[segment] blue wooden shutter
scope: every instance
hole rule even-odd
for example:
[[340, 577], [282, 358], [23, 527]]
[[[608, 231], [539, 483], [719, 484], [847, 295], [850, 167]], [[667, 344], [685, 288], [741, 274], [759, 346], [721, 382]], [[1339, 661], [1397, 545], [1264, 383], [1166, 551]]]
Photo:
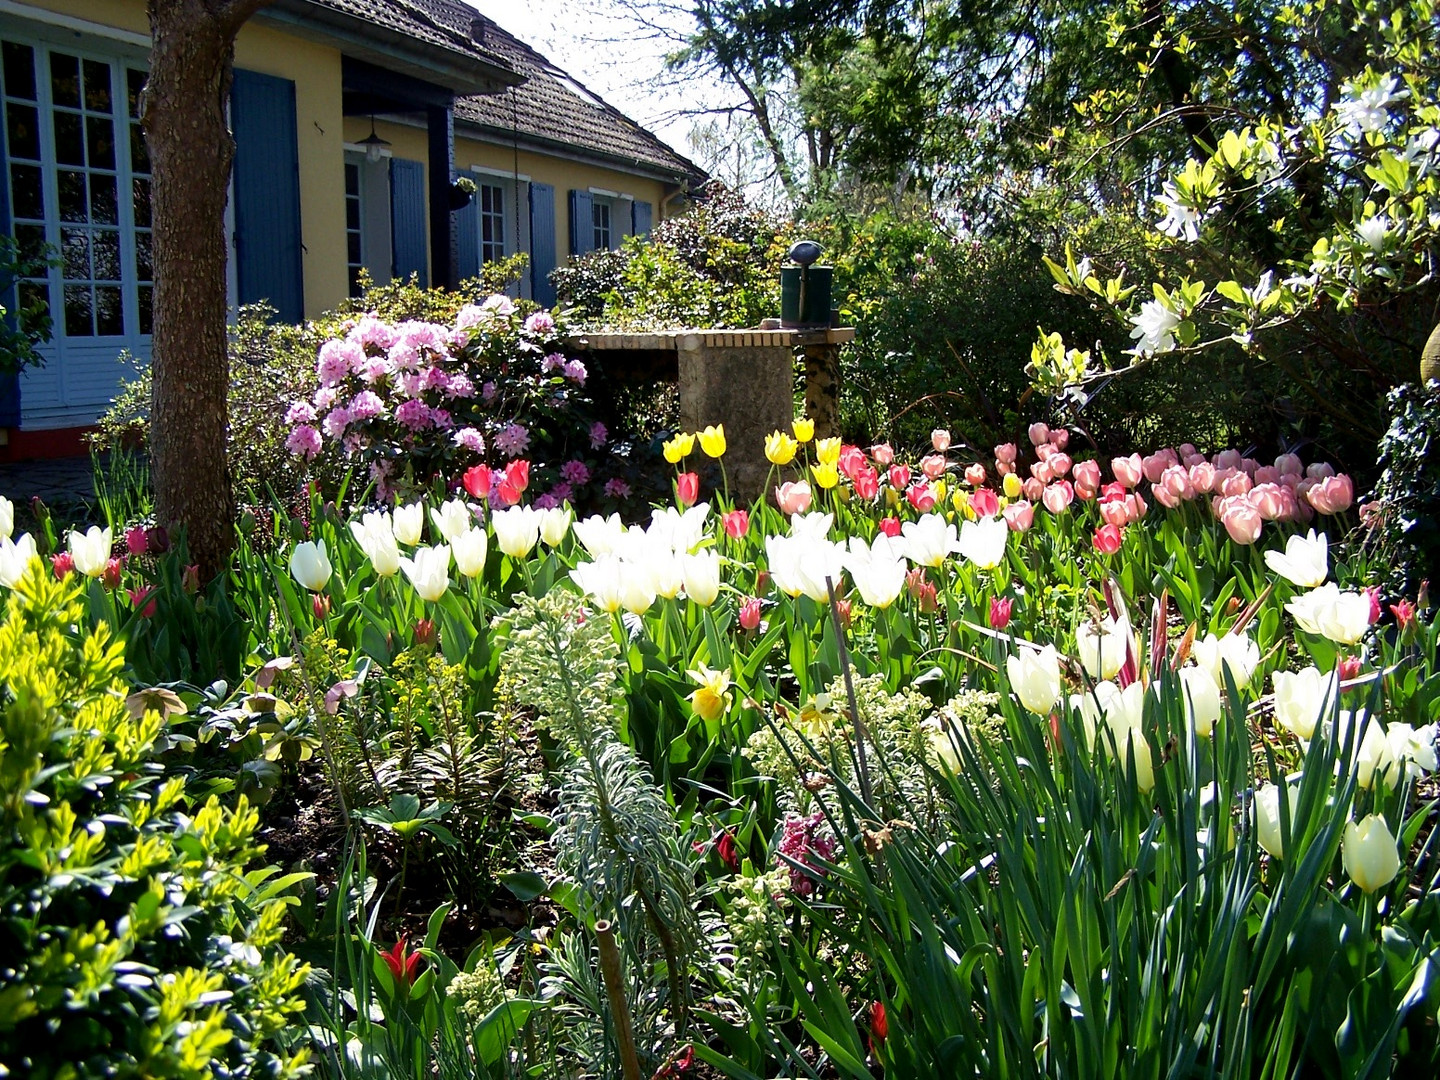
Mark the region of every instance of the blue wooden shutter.
[[425, 181], [424, 166], [421, 162], [396, 158], [391, 159], [391, 190], [393, 273], [396, 278], [405, 279], [412, 273], [418, 274], [418, 282], [423, 287], [428, 287], [427, 224], [425, 209]]
[[480, 268], [479, 205], [480, 194], [478, 188], [466, 205], [454, 213], [457, 237], [457, 280], [463, 280], [477, 276]]
[[584, 255], [594, 249], [593, 197], [588, 190], [572, 189], [569, 194], [569, 214], [570, 252], [572, 256]]
[[638, 236], [647, 236], [652, 227], [653, 212], [651, 203], [645, 201], [635, 200], [632, 205], [632, 234]]
[[529, 186], [532, 293], [533, 298], [544, 307], [552, 307], [557, 300], [555, 289], [548, 276], [557, 266], [555, 187], [532, 180]]
[[[0, 427], [19, 427], [21, 420], [21, 398], [18, 372], [0, 371]], [[8, 193], [8, 161], [7, 157], [8, 135], [3, 117], [0, 117], [0, 235], [13, 236]], [[18, 291], [13, 281], [1, 283], [4, 287], [0, 294], [0, 302], [5, 308], [5, 323], [13, 330], [17, 324]]]
[[236, 147], [234, 161], [235, 218], [238, 300], [242, 305], [267, 300], [283, 322], [299, 323], [304, 319], [303, 275], [295, 85], [292, 81], [236, 68], [231, 94], [231, 121]]

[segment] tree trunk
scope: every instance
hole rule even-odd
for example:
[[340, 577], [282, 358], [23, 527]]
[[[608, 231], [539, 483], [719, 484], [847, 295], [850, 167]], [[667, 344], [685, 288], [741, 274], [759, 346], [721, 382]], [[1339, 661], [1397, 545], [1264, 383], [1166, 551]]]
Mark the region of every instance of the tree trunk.
[[228, 366], [225, 207], [234, 146], [227, 124], [226, 107], [231, 85], [235, 35], [244, 21], [268, 0], [148, 0], [153, 45], [141, 116], [152, 166], [155, 281], [150, 449], [157, 521], [184, 528], [191, 556], [207, 580], [225, 569], [233, 541], [234, 502], [226, 460]]

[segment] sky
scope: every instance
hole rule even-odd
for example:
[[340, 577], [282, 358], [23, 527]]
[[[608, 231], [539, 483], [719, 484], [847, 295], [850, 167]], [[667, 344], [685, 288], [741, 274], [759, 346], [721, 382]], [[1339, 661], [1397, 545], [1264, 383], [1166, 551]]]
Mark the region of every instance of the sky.
[[[622, 14], [612, 0], [466, 0], [473, 7], [542, 54], [581, 83], [684, 154], [692, 154], [688, 140], [692, 118], [676, 115], [679, 110], [724, 98], [721, 88], [692, 78], [679, 85], [662, 75], [666, 45], [654, 36], [647, 37], [621, 21]], [[623, 34], [628, 40], [614, 40]]]

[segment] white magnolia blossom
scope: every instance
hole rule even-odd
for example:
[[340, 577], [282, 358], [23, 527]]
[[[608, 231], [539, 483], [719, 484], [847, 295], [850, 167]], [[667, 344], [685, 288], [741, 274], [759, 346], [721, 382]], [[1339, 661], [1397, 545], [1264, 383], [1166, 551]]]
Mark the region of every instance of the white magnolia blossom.
[[1199, 211], [1182, 201], [1173, 182], [1166, 181], [1162, 188], [1162, 193], [1158, 200], [1166, 213], [1157, 224], [1158, 230], [1166, 235], [1192, 242], [1198, 241], [1199, 235], [1199, 227], [1203, 219]]
[[1356, 231], [1362, 241], [1375, 252], [1383, 251], [1387, 234], [1391, 223], [1385, 215], [1381, 214], [1366, 219], [1356, 226]]
[[1182, 320], [1179, 315], [1155, 298], [1142, 304], [1140, 313], [1130, 318], [1134, 328], [1130, 335], [1137, 343], [1132, 351], [1138, 355], [1152, 355], [1171, 351], [1175, 347], [1174, 332]]
[[1362, 89], [1353, 81], [1347, 82], [1342, 89], [1348, 96], [1336, 106], [1337, 116], [1349, 128], [1364, 133], [1381, 131], [1389, 121], [1388, 105], [1408, 96], [1408, 91], [1399, 89], [1398, 80], [1393, 76], [1386, 76], [1377, 86]]

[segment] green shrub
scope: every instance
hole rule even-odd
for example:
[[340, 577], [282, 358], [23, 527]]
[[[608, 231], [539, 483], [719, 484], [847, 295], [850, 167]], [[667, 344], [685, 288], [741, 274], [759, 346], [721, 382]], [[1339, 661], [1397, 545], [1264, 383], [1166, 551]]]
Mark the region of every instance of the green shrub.
[[134, 1076], [206, 1080], [211, 1077], [295, 1076], [305, 1072], [305, 1057], [274, 1045], [301, 1003], [296, 994], [308, 971], [280, 947], [285, 891], [297, 878], [272, 878], [273, 868], [245, 872], [264, 852], [254, 839], [259, 817], [243, 798], [228, 808], [215, 797], [191, 807], [182, 777], [167, 776], [156, 760], [156, 745], [179, 698], [163, 690], [128, 694], [120, 678], [124, 649], [103, 623], [84, 634], [79, 589], [51, 579], [36, 563], [6, 601], [0, 632], [0, 957], [0, 1074], [40, 1078]]
[[1392, 422], [1379, 447], [1380, 478], [1371, 496], [1376, 505], [1367, 544], [1378, 556], [1375, 564], [1391, 568], [1386, 585], [1402, 596], [1414, 596], [1422, 580], [1440, 581], [1440, 457], [1435, 452], [1435, 433], [1440, 427], [1440, 383], [1432, 381], [1421, 388], [1409, 383], [1394, 388], [1386, 400]]

